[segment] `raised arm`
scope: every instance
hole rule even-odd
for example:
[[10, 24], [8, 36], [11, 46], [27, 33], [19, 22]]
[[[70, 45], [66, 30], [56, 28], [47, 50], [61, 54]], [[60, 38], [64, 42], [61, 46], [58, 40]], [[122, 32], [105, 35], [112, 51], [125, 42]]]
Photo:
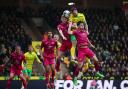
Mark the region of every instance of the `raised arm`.
[[61, 36], [64, 40], [68, 40], [67, 39], [64, 35], [61, 29], [59, 27], [57, 28]]
[[83, 19], [85, 23], [85, 28], [87, 32], [88, 36], [89, 35], [88, 26], [87, 22], [85, 18], [85, 15], [83, 13]]
[[69, 34], [73, 34], [73, 31], [71, 31], [72, 23], [73, 22], [69, 22], [68, 33]]
[[89, 35], [88, 26], [87, 22], [86, 21], [85, 19], [85, 28], [86, 30], [88, 35]]
[[88, 40], [89, 45], [93, 48], [95, 48], [95, 46], [91, 43], [89, 39]]

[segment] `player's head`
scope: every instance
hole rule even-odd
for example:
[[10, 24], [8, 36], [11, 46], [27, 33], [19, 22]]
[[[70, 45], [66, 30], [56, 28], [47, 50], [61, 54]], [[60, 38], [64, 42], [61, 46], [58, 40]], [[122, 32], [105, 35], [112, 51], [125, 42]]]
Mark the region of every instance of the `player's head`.
[[28, 45], [28, 51], [31, 52], [33, 51], [33, 49], [32, 45]]
[[72, 29], [76, 29], [77, 27], [77, 23], [72, 23]]
[[57, 42], [59, 39], [59, 35], [57, 34], [56, 35], [55, 33], [54, 38]]
[[81, 29], [85, 29], [85, 23], [81, 21], [80, 20], [77, 24], [77, 27]]
[[16, 45], [15, 48], [16, 53], [20, 54], [21, 50], [21, 47], [18, 45]]
[[48, 31], [47, 34], [48, 34], [48, 38], [52, 38], [53, 34], [52, 35], [52, 31]]
[[71, 11], [73, 15], [73, 16], [77, 16], [78, 15], [78, 11], [76, 7], [72, 7], [71, 10]]
[[68, 18], [63, 15], [62, 14], [61, 19], [62, 23], [67, 23], [68, 22]]

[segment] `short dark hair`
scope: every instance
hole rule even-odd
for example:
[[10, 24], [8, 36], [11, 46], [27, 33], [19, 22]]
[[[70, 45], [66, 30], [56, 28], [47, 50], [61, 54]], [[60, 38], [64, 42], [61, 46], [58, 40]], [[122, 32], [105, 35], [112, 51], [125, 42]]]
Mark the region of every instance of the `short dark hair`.
[[77, 24], [78, 27], [82, 22], [85, 26], [85, 22], [81, 21], [80, 20]]

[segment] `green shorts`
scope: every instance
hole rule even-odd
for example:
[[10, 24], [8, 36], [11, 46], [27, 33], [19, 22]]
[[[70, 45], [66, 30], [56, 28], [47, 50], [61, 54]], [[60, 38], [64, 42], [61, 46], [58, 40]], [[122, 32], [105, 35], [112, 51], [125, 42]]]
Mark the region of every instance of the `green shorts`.
[[76, 41], [76, 39], [75, 35], [71, 35], [71, 41]]
[[23, 73], [28, 75], [30, 78], [32, 74], [32, 70], [28, 69], [24, 70], [23, 69]]

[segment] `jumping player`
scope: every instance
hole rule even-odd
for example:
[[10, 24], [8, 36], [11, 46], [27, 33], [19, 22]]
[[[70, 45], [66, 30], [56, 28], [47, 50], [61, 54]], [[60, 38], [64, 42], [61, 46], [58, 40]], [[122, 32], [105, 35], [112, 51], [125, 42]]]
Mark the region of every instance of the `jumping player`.
[[10, 89], [11, 83], [11, 82], [16, 75], [18, 75], [21, 80], [23, 83], [24, 89], [27, 89], [27, 85], [25, 77], [23, 76], [22, 69], [22, 62], [26, 63], [25, 62], [25, 57], [22, 51], [21, 52], [21, 47], [20, 46], [16, 46], [15, 49], [15, 50], [11, 55], [11, 59], [7, 62], [6, 63], [4, 66], [10, 61], [11, 61], [11, 67], [10, 72], [10, 76], [8, 80], [6, 89]]
[[[88, 26], [84, 15], [83, 13], [78, 13], [78, 12], [77, 8], [73, 7], [71, 9], [71, 13], [69, 18], [69, 22], [72, 22], [73, 24], [72, 23], [73, 27], [72, 25], [72, 30], [74, 30], [78, 27], [77, 26], [76, 24], [80, 21], [85, 22], [85, 27], [88, 34], [89, 34], [88, 30]], [[72, 59], [76, 59], [76, 42], [77, 44], [76, 39], [74, 35], [71, 35], [71, 39], [72, 43], [71, 53]]]
[[89, 33], [88, 30], [88, 27], [86, 19], [83, 13], [79, 13], [76, 7], [72, 7], [71, 9], [71, 13], [69, 19], [70, 22], [75, 23], [79, 23], [77, 22], [81, 21], [85, 23], [85, 28], [86, 30], [87, 28], [86, 32], [87, 30], [87, 33]]
[[70, 38], [70, 35], [68, 33], [68, 27], [69, 25], [68, 18], [63, 15], [61, 17], [61, 23], [57, 26], [58, 32], [59, 30], [60, 35], [62, 38], [62, 44], [60, 48], [60, 49], [57, 60], [56, 69], [58, 72], [60, 67], [60, 62], [61, 58], [67, 50], [70, 55], [70, 52], [72, 45]]
[[[45, 74], [47, 86], [48, 88], [52, 87], [53, 88], [54, 87], [54, 83], [55, 71], [55, 55], [54, 50], [56, 46], [57, 51], [58, 50], [57, 41], [56, 40], [52, 38], [52, 32], [50, 31], [46, 34], [48, 34], [48, 39], [43, 39], [42, 42], [40, 50], [41, 59], [43, 59], [44, 63], [44, 64], [46, 67], [46, 74]], [[53, 82], [50, 82], [50, 75], [52, 75], [52, 80], [51, 81]], [[42, 48], [44, 48], [44, 52], [42, 52]], [[58, 56], [58, 52], [56, 53]], [[50, 74], [51, 73], [53, 74]]]
[[[23, 72], [27, 82], [27, 86], [28, 84], [28, 82], [32, 74], [32, 69], [35, 58], [36, 59], [38, 63], [42, 63], [39, 59], [37, 55], [33, 50], [33, 49], [32, 45], [29, 45], [28, 48], [28, 52], [27, 52], [23, 55], [25, 55], [26, 64], [25, 62], [23, 66], [27, 69], [22, 70], [24, 71]], [[25, 89], [23, 87], [23, 85], [21, 89]]]
[[[88, 34], [85, 28], [85, 23], [81, 21], [80, 20], [77, 24], [78, 28], [76, 30], [72, 31], [71, 32], [71, 27], [72, 23], [71, 22], [68, 30], [68, 33], [71, 34], [75, 35], [77, 41], [78, 53], [78, 66], [74, 72], [74, 78], [75, 76], [74, 80], [74, 84], [77, 84], [77, 80], [76, 82], [77, 78], [78, 75], [80, 70], [81, 72], [82, 68], [82, 67], [84, 63], [85, 57], [87, 57], [93, 59], [94, 63], [95, 66], [99, 66], [99, 63], [97, 58], [93, 51], [89, 48], [89, 46], [93, 47], [94, 49], [94, 47], [89, 40], [87, 34], [88, 36]], [[99, 67], [97, 67], [96, 72], [97, 70], [97, 75], [98, 74], [102, 77], [104, 76], [102, 75], [98, 72], [99, 71]]]

